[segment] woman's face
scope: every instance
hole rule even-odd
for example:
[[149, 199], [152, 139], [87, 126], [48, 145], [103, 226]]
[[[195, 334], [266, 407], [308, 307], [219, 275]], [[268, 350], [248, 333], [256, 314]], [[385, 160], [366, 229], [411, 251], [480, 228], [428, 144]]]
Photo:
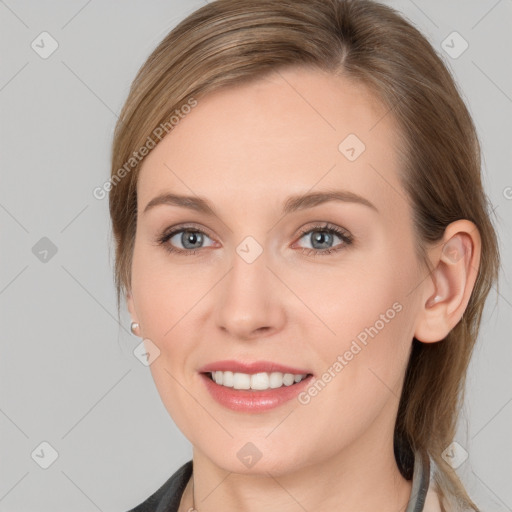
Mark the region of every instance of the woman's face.
[[[132, 270], [132, 290], [127, 303], [151, 354], [159, 354], [149, 366], [163, 403], [181, 431], [201, 454], [227, 471], [283, 474], [355, 449], [358, 453], [391, 443], [401, 386], [422, 300], [418, 292], [424, 273], [416, 258], [411, 209], [398, 179], [397, 128], [391, 114], [361, 86], [319, 71], [295, 68], [280, 72], [251, 84], [220, 90], [197, 100], [197, 104], [145, 159], [138, 181], [138, 218]], [[227, 360], [243, 363], [267, 361], [313, 375], [301, 383], [263, 391], [239, 391], [215, 384], [202, 374], [203, 367]], [[146, 207], [156, 197], [168, 194], [190, 197], [180, 205], [172, 200]], [[208, 203], [214, 213], [196, 206], [200, 198]], [[326, 192], [337, 194], [338, 199], [324, 200]], [[219, 402], [209, 390], [223, 391]], [[286, 393], [288, 399], [277, 403], [272, 400]], [[238, 381], [242, 386], [251, 379], [243, 376]], [[280, 385], [278, 375], [268, 380]]]

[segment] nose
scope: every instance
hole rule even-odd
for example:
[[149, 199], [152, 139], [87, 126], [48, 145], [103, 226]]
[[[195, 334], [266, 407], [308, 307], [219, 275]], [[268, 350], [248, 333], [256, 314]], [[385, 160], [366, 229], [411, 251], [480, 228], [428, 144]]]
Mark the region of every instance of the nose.
[[218, 327], [233, 338], [249, 340], [264, 336], [268, 336], [277, 332], [283, 328], [286, 318], [284, 303], [282, 302], [284, 287], [268, 267], [269, 262], [264, 251], [257, 259], [251, 263], [246, 262], [237, 252], [233, 256], [231, 268], [225, 277], [219, 284], [220, 292], [217, 297], [215, 318]]

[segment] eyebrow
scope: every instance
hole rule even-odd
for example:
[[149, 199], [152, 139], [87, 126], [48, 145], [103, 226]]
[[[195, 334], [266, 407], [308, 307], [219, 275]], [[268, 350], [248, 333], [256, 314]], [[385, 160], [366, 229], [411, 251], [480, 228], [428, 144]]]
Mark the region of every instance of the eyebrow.
[[[350, 191], [342, 190], [333, 190], [331, 191], [309, 193], [290, 196], [284, 203], [282, 214], [285, 215], [301, 210], [307, 209], [331, 201], [337, 201], [360, 204], [368, 207], [378, 212], [377, 207], [367, 199]], [[214, 208], [209, 201], [204, 198], [197, 196], [186, 196], [170, 193], [166, 193], [155, 197], [147, 204], [143, 212], [144, 214], [153, 208], [159, 205], [170, 205], [190, 209], [211, 216], [217, 216]]]

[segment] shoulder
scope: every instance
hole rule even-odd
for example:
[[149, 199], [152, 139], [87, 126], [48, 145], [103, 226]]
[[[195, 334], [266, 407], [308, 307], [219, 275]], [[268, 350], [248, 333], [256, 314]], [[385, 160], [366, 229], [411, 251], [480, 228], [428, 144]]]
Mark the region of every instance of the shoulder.
[[192, 459], [184, 464], [159, 488], [144, 501], [127, 512], [155, 512], [163, 510], [171, 512], [177, 511], [184, 490], [192, 473]]

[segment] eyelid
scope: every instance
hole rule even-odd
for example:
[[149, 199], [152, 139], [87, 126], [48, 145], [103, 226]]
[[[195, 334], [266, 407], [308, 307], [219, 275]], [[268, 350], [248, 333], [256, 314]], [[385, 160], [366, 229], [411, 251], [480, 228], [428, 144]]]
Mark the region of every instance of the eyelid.
[[189, 231], [198, 232], [206, 236], [215, 242], [216, 242], [215, 237], [212, 237], [208, 232], [208, 230], [193, 223], [187, 223], [183, 224], [178, 224], [170, 226], [157, 235], [154, 244], [157, 246], [163, 246], [165, 250], [171, 253], [191, 255], [196, 253], [205, 248], [193, 249], [189, 250], [172, 247], [169, 240], [179, 233], [185, 231]]
[[300, 237], [312, 231], [324, 231], [337, 233], [336, 234], [341, 237], [344, 237], [352, 242], [352, 236], [349, 231], [342, 227], [328, 222], [323, 221], [312, 226], [309, 226], [305, 228], [301, 228], [299, 232]]
[[186, 223], [184, 224], [177, 224], [169, 227], [165, 229], [159, 237], [160, 238], [168, 237], [169, 235], [173, 235], [179, 232], [184, 231], [196, 231], [206, 235], [213, 240], [216, 237], [213, 237], [209, 230], [197, 224], [193, 223]]
[[[327, 232], [339, 237], [342, 241], [341, 248], [334, 247], [325, 249], [305, 248], [301, 248], [303, 253], [307, 252], [316, 255], [325, 255], [343, 250], [353, 244], [353, 238], [349, 231], [342, 227], [325, 221], [323, 221], [301, 228], [299, 231], [298, 237], [292, 246], [296, 244], [299, 240], [309, 233], [315, 231], [322, 231]], [[186, 255], [193, 255], [209, 247], [201, 247], [197, 249], [182, 249], [173, 247], [168, 243], [170, 239], [179, 233], [185, 231], [197, 232], [205, 235], [213, 241], [216, 242], [215, 238], [209, 234], [208, 230], [194, 223], [186, 223], [184, 224], [177, 224], [169, 227], [162, 232], [156, 239], [156, 245], [164, 246], [168, 252]]]
[[[354, 239], [350, 232], [342, 227], [325, 221], [320, 223], [317, 222], [315, 225], [307, 227], [301, 229], [300, 235], [297, 241], [304, 237], [306, 235], [314, 231], [323, 231], [334, 235], [341, 239], [342, 243], [323, 250], [319, 249], [302, 247], [301, 250], [302, 254], [315, 257], [318, 256], [326, 256], [346, 250], [354, 244]], [[293, 246], [298, 242], [294, 242]]]

